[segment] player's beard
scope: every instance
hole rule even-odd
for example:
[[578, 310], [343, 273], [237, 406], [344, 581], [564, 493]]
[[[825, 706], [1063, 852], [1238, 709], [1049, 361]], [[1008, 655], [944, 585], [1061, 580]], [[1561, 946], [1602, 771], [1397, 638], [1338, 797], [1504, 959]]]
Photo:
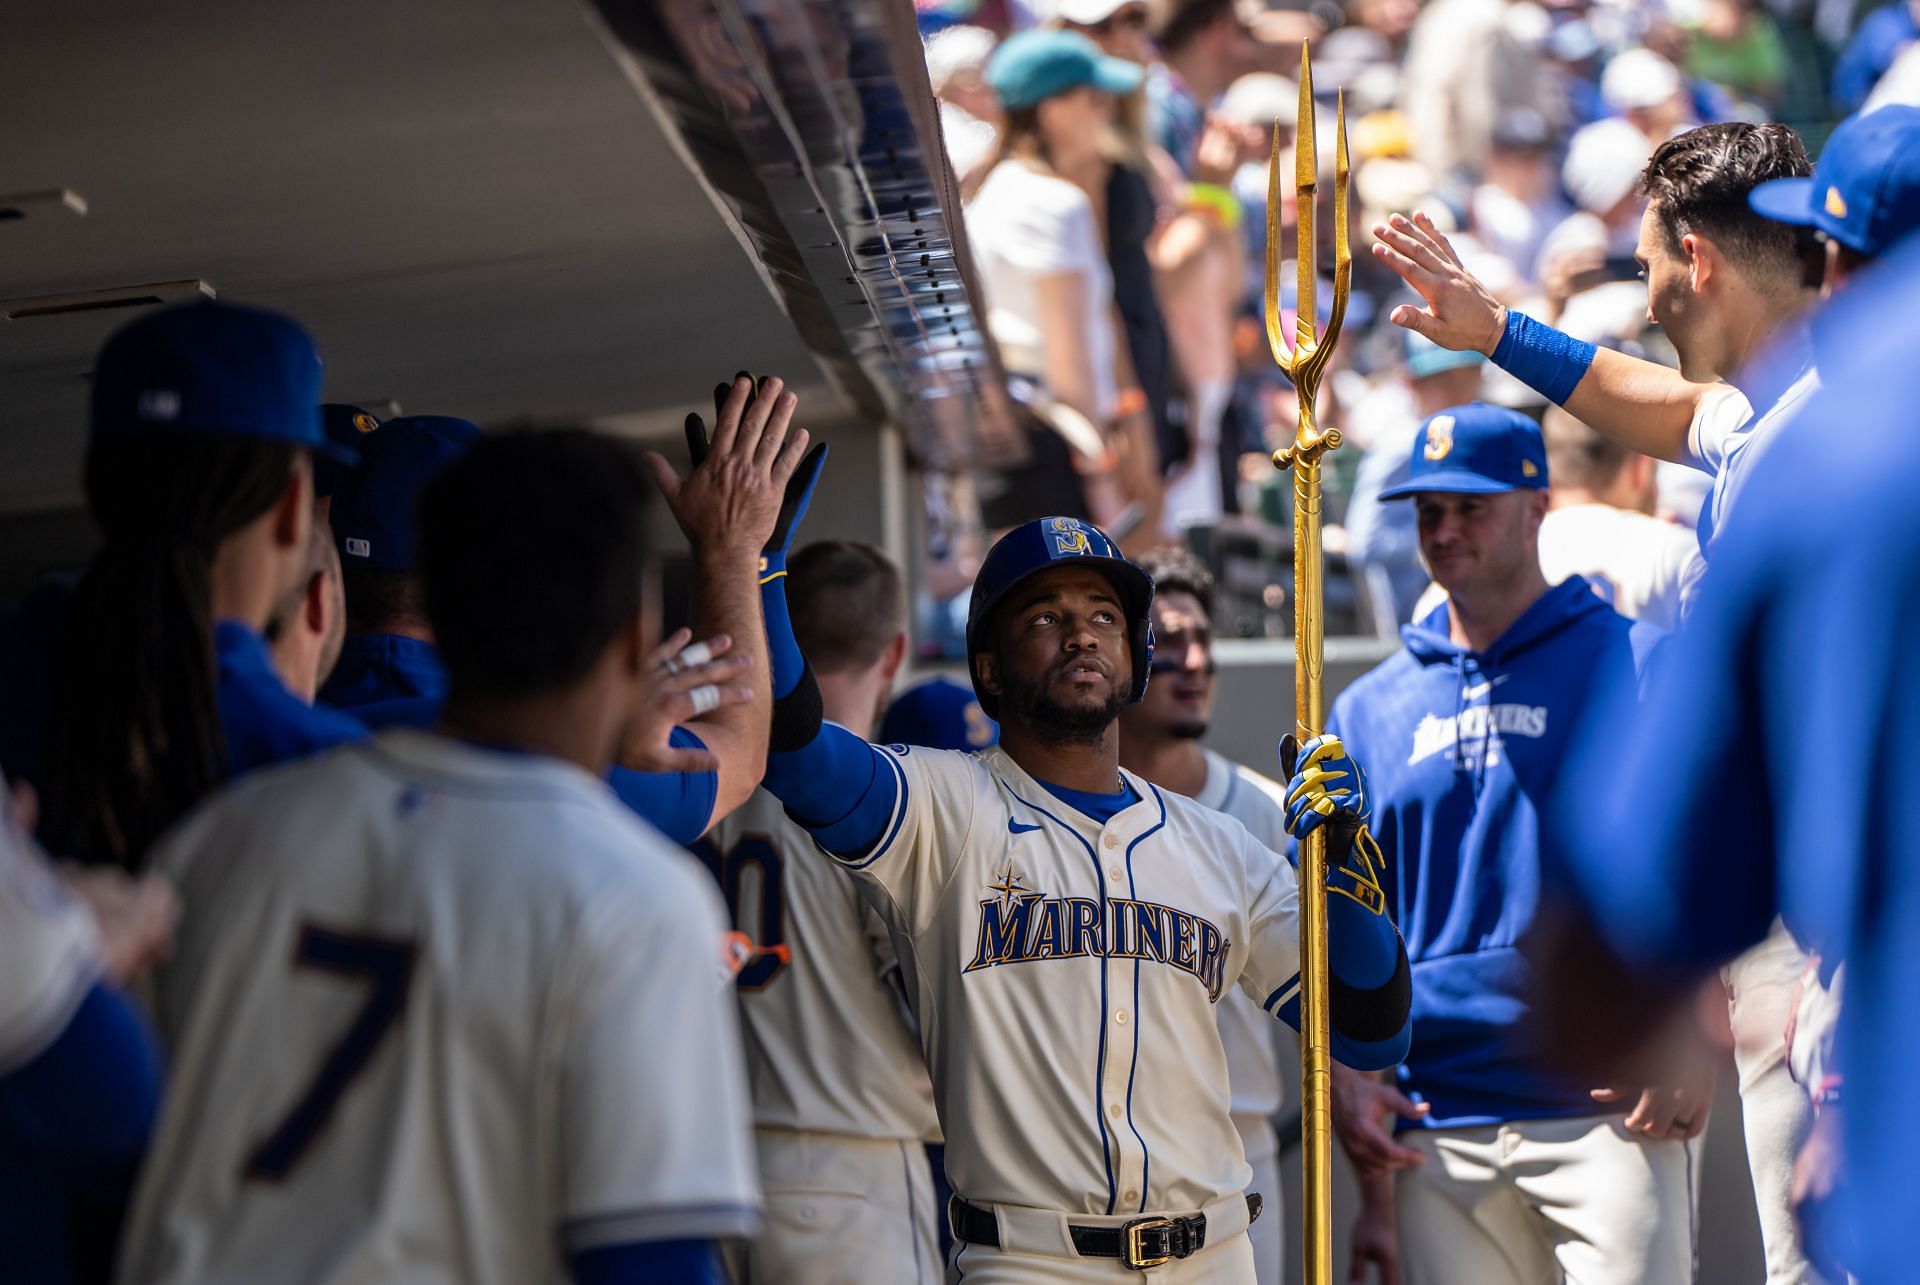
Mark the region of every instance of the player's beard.
[[1097, 705], [1070, 706], [1051, 698], [1041, 685], [1014, 689], [1008, 693], [1008, 703], [1020, 723], [1041, 739], [1058, 744], [1078, 744], [1097, 745], [1120, 714], [1125, 702], [1117, 688], [1111, 690], [1106, 701]]

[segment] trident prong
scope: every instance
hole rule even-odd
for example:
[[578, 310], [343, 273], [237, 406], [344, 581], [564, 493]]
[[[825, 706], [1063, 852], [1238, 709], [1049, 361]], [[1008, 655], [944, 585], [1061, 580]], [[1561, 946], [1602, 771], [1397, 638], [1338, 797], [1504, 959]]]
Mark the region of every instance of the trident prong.
[[1342, 329], [1350, 292], [1352, 258], [1349, 231], [1350, 163], [1344, 113], [1344, 91], [1338, 95], [1333, 210], [1335, 232], [1334, 299], [1324, 337], [1317, 337], [1317, 243], [1315, 233], [1318, 178], [1315, 102], [1308, 45], [1303, 40], [1295, 140], [1296, 240], [1296, 329], [1291, 345], [1283, 332], [1278, 286], [1280, 255], [1279, 121], [1275, 121], [1269, 160], [1264, 322], [1274, 361], [1295, 385], [1302, 412], [1295, 443], [1274, 453], [1275, 466], [1288, 469], [1302, 452], [1338, 448], [1338, 430], [1322, 435], [1312, 431], [1312, 411], [1324, 370]]

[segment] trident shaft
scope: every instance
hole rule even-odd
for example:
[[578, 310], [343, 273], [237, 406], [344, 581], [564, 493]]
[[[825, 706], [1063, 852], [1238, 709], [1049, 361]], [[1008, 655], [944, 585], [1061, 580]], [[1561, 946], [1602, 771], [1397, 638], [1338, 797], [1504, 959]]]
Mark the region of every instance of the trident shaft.
[[[1334, 180], [1334, 296], [1325, 335], [1318, 337], [1315, 208], [1318, 183], [1314, 103], [1309, 50], [1303, 41], [1295, 138], [1297, 317], [1293, 343], [1289, 347], [1282, 331], [1278, 286], [1280, 254], [1280, 133], [1276, 121], [1269, 167], [1265, 277], [1265, 325], [1274, 360], [1296, 388], [1299, 420], [1294, 443], [1272, 453], [1276, 468], [1292, 470], [1294, 479], [1294, 633], [1296, 657], [1296, 735], [1302, 744], [1324, 728], [1324, 574], [1321, 543], [1322, 455], [1342, 444], [1339, 430], [1319, 431], [1314, 410], [1317, 393], [1342, 326], [1350, 292], [1351, 262], [1348, 222], [1349, 163], [1342, 96], [1338, 104]], [[1329, 1285], [1332, 1268], [1331, 1209], [1331, 1073], [1325, 826], [1302, 842], [1299, 856], [1300, 904], [1304, 1264], [1306, 1285]]]

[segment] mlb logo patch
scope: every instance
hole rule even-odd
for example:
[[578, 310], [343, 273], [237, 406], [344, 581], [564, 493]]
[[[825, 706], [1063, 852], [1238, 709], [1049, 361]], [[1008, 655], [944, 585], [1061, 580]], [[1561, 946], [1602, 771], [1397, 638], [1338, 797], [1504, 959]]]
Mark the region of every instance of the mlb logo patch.
[[143, 420], [162, 422], [172, 422], [178, 418], [181, 408], [181, 394], [175, 389], [149, 389], [140, 393], [137, 404], [138, 413]]
[[363, 557], [370, 557], [371, 553], [370, 542], [366, 539], [349, 537], [344, 542], [346, 551], [350, 556]]
[[1093, 551], [1090, 544], [1088, 531], [1078, 520], [1070, 518], [1053, 518], [1047, 533], [1053, 557], [1092, 555]]

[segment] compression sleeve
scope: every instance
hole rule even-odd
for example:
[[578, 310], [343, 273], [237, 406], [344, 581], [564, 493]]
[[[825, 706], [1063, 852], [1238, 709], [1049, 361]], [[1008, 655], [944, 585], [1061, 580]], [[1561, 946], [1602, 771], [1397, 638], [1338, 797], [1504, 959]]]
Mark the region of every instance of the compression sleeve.
[[709, 1240], [681, 1239], [660, 1241], [624, 1243], [575, 1253], [569, 1262], [574, 1285], [725, 1285], [726, 1277], [722, 1270], [716, 1246]]
[[821, 847], [837, 857], [854, 861], [869, 854], [884, 838], [900, 797], [899, 772], [880, 750], [840, 726], [823, 721], [816, 683], [803, 661], [796, 686], [776, 703], [775, 722], [782, 723], [780, 706], [805, 713], [804, 721], [790, 716], [782, 727], [780, 742], [795, 748], [769, 750], [763, 786], [780, 799], [790, 817], [810, 832]]
[[[711, 772], [649, 773], [614, 767], [609, 774], [608, 783], [624, 804], [675, 842], [684, 845], [694, 842], [710, 827], [717, 797], [718, 775]], [[670, 731], [669, 744], [678, 749], [705, 749], [704, 742], [694, 733], [681, 726]]]
[[792, 629], [786, 593], [787, 574], [784, 555], [766, 555], [760, 575], [760, 589], [763, 613], [768, 639], [773, 699], [778, 702], [788, 698], [800, 683], [805, 660]]
[[33, 1059], [0, 1078], [0, 1135], [42, 1159], [48, 1173], [67, 1173], [80, 1191], [112, 1201], [125, 1197], [159, 1111], [163, 1074], [156, 1040], [131, 1002], [106, 984], [93, 983], [62, 1033]]
[[1389, 915], [1375, 914], [1346, 896], [1328, 895], [1328, 921], [1332, 1051], [1337, 1060], [1357, 1069], [1376, 1069], [1396, 1065], [1404, 1059], [1410, 1045], [1410, 967], [1402, 940]]

